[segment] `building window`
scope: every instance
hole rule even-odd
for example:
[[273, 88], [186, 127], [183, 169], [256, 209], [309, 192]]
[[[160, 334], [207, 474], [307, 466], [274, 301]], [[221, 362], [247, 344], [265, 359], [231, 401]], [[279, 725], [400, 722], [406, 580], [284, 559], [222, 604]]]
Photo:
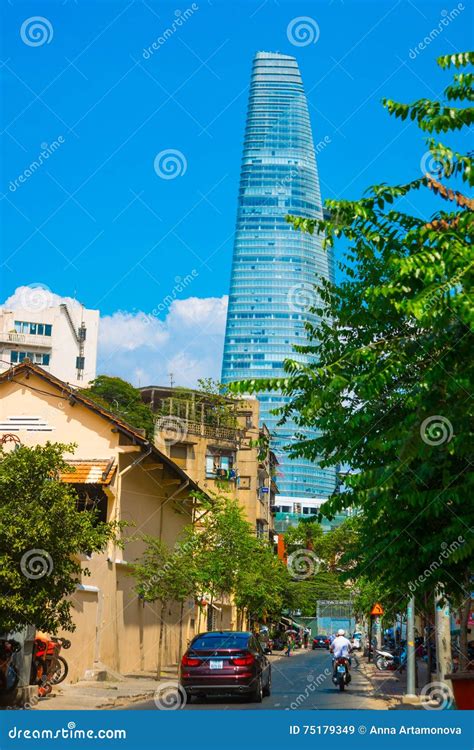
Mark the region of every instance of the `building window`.
[[85, 357], [81, 356], [77, 356], [79, 357], [76, 357], [76, 369], [81, 370], [83, 370], [85, 365]]
[[169, 446], [169, 456], [177, 465], [181, 467], [186, 468], [187, 458], [187, 445], [171, 444]]
[[52, 336], [52, 324], [46, 324], [33, 322], [19, 321], [14, 321], [14, 327], [16, 332], [25, 334], [34, 335], [41, 335]]
[[50, 363], [50, 354], [44, 354], [35, 352], [31, 352], [19, 351], [15, 350], [10, 352], [10, 360], [11, 364], [17, 364], [23, 362], [27, 357], [33, 364], [37, 364], [43, 366], [48, 366]]
[[230, 453], [225, 453], [221, 454], [210, 454], [206, 455], [206, 478], [236, 479], [236, 473], [234, 469], [234, 455]]

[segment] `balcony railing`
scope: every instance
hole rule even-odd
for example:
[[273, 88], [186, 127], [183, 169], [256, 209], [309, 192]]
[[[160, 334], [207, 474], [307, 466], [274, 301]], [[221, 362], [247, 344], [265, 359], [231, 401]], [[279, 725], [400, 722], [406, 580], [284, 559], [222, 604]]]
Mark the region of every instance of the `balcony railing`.
[[11, 332], [0, 332], [0, 342], [15, 345], [25, 345], [51, 349], [52, 345], [52, 340], [51, 336], [38, 335], [18, 333], [10, 331]]
[[243, 431], [236, 428], [217, 426], [219, 425], [210, 425], [205, 423], [188, 421], [183, 420], [185, 422], [188, 433], [207, 438], [227, 441], [233, 443], [238, 443]]

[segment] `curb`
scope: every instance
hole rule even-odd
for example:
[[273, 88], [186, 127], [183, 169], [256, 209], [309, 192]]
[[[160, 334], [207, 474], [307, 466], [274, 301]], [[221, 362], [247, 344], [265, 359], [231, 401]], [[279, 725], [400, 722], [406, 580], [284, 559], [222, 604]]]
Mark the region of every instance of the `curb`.
[[151, 690], [146, 692], [138, 694], [129, 695], [117, 697], [108, 703], [96, 705], [97, 710], [105, 709], [109, 709], [121, 706], [143, 701], [153, 697], [157, 690]]
[[374, 681], [372, 676], [366, 668], [368, 666], [365, 662], [357, 660], [357, 666], [360, 671], [369, 682], [374, 692], [374, 695], [390, 703], [390, 707], [402, 705], [402, 696], [391, 695], [390, 693], [384, 693], [378, 692], [378, 684]]

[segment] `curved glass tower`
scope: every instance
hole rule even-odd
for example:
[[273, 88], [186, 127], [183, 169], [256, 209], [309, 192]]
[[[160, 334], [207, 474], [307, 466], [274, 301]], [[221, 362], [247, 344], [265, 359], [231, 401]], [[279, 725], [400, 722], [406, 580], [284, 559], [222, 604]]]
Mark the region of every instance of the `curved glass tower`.
[[[292, 346], [305, 343], [304, 322], [309, 320], [317, 325], [319, 319], [307, 311], [315, 301], [313, 285], [317, 276], [332, 277], [331, 261], [319, 238], [293, 230], [285, 218], [288, 213], [322, 218], [322, 207], [316, 162], [307, 103], [296, 58], [276, 53], [258, 52], [254, 58], [244, 143], [222, 374], [223, 382], [252, 378], [284, 376], [283, 360], [290, 357], [304, 362], [305, 356], [293, 353]], [[278, 418], [270, 412], [285, 402], [278, 393], [259, 393], [261, 419], [275, 436], [272, 445], [280, 462], [278, 484], [280, 494], [300, 498], [327, 497], [335, 488], [335, 469], [321, 469], [318, 465], [302, 459], [289, 460], [283, 448], [292, 442], [297, 428], [293, 423], [277, 426]]]

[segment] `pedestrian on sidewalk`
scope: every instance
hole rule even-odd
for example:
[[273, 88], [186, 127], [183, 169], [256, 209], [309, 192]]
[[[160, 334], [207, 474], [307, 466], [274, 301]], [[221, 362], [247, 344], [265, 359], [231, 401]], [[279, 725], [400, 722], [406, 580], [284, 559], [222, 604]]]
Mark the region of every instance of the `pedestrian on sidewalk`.
[[308, 647], [309, 642], [310, 630], [306, 627], [304, 630], [303, 634], [304, 648], [307, 649]]
[[293, 647], [293, 636], [290, 632], [287, 636], [287, 646], [285, 654], [288, 658], [291, 654], [291, 651]]

